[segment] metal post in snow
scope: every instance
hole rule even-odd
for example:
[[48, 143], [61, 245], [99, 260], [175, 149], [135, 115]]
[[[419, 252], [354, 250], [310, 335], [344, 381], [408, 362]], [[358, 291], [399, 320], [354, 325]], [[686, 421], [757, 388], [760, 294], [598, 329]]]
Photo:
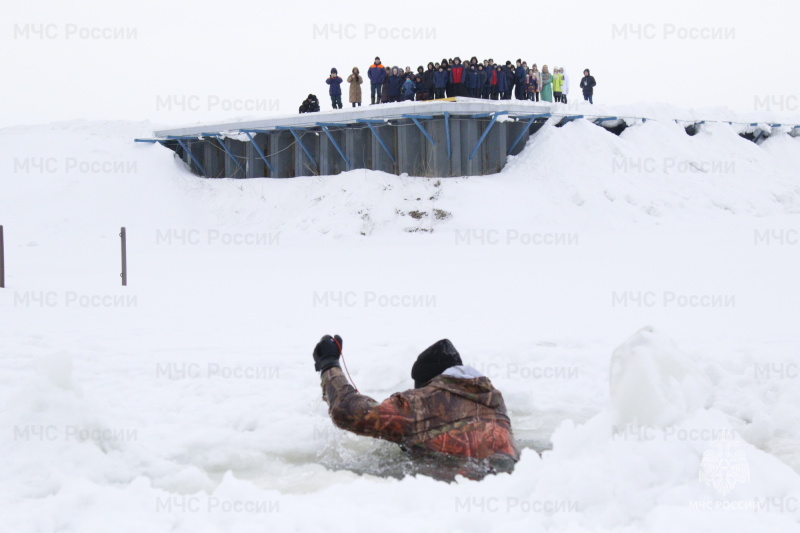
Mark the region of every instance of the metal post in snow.
[[121, 239], [121, 263], [122, 271], [120, 275], [122, 282], [122, 286], [127, 286], [127, 265], [126, 242], [126, 227], [121, 227], [120, 237]]
[[0, 225], [0, 288], [5, 288], [5, 277], [4, 254], [4, 246], [3, 231], [3, 227], [4, 226]]

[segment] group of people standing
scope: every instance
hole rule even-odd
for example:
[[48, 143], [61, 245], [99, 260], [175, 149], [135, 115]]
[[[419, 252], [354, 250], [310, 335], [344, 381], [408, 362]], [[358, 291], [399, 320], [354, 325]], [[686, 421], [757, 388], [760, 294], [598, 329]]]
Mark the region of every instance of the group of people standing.
[[[493, 58], [480, 61], [474, 56], [467, 62], [462, 64], [460, 58], [444, 59], [440, 62], [428, 62], [427, 69], [420, 66], [413, 73], [408, 65], [405, 69], [384, 66], [378, 56], [367, 72], [370, 89], [371, 104], [416, 100], [420, 101], [459, 96], [486, 99], [511, 99], [524, 100], [566, 103], [571, 81], [563, 68], [555, 67], [551, 73], [545, 64], [540, 72], [536, 63], [528, 67], [527, 62], [517, 58], [516, 63], [495, 64]], [[349, 101], [353, 107], [360, 106], [362, 101], [361, 86], [364, 82], [358, 67], [354, 67], [347, 79], [349, 86]], [[344, 80], [338, 76], [337, 68], [333, 68], [327, 81], [333, 109], [342, 109], [342, 84]], [[585, 100], [592, 103], [593, 89], [597, 84], [587, 68], [580, 83]]]

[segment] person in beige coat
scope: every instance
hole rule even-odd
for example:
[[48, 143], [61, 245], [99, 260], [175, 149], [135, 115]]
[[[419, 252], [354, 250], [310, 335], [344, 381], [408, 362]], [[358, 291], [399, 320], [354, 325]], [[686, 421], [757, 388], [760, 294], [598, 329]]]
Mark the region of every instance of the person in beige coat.
[[350, 84], [349, 89], [349, 101], [352, 105], [352, 107], [361, 106], [362, 95], [361, 86], [363, 79], [360, 75], [358, 67], [353, 67], [351, 75], [348, 76], [347, 81]]

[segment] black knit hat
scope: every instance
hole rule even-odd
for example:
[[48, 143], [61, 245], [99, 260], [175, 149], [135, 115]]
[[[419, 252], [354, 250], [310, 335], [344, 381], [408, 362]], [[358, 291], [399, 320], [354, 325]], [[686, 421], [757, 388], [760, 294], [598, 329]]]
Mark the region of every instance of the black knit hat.
[[332, 74], [338, 74], [338, 72], [336, 68], [332, 68], [331, 71]]
[[463, 364], [459, 354], [449, 339], [442, 339], [433, 344], [421, 353], [418, 357], [412, 368], [411, 376], [415, 383], [415, 388], [423, 388], [427, 383], [450, 367]]

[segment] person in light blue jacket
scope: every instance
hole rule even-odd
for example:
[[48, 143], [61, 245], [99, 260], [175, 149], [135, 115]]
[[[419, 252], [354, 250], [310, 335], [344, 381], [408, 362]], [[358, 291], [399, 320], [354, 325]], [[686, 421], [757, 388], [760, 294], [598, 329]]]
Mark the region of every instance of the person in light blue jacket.
[[406, 101], [413, 100], [416, 90], [416, 85], [414, 81], [411, 76], [406, 76], [401, 89], [402, 101]]

